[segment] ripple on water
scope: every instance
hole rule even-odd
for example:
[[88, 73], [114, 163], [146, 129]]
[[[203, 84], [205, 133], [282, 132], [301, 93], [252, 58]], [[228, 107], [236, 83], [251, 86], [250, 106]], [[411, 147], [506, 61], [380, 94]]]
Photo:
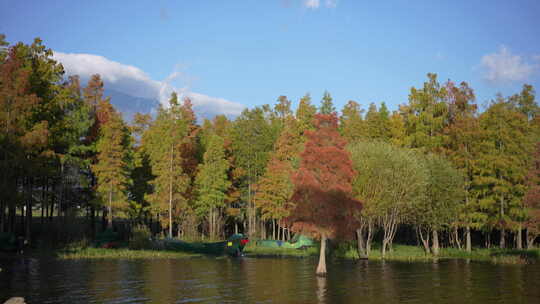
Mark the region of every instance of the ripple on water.
[[29, 303], [359, 303], [540, 303], [540, 290], [537, 283], [540, 276], [540, 264], [510, 266], [452, 260], [433, 263], [417, 263], [362, 261], [329, 261], [327, 278], [315, 277], [316, 259], [258, 259], [254, 258], [224, 259], [130, 260], [75, 261], [1, 258], [0, 263], [0, 303], [11, 296], [24, 296]]

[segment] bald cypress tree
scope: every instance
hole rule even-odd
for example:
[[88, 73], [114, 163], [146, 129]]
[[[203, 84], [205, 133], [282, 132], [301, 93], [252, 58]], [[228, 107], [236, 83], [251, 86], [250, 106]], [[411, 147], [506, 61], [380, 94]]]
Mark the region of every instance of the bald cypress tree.
[[321, 103], [319, 110], [319, 113], [322, 114], [331, 114], [335, 112], [336, 112], [336, 110], [333, 104], [332, 100], [333, 100], [329, 92], [327, 91], [325, 91], [322, 98]]
[[317, 110], [316, 106], [312, 105], [311, 101], [311, 97], [309, 93], [306, 93], [300, 100], [299, 105], [296, 112], [296, 118], [298, 122], [297, 129], [298, 127], [298, 133], [302, 136], [308, 130], [314, 130], [313, 121], [314, 115], [316, 114]]
[[217, 239], [227, 196], [227, 192], [232, 183], [228, 179], [229, 163], [225, 155], [223, 138], [215, 134], [211, 134], [209, 139], [206, 151], [204, 154], [203, 163], [199, 164], [198, 172], [195, 183], [196, 187], [197, 197], [195, 204], [195, 209], [199, 215], [207, 219], [209, 229], [208, 229], [210, 239]]
[[190, 184], [190, 177], [184, 170], [185, 161], [183, 157], [183, 146], [185, 137], [189, 134], [188, 122], [183, 119], [182, 110], [176, 93], [172, 93], [169, 103], [169, 108], [159, 108], [157, 117], [143, 136], [142, 146], [149, 157], [153, 175], [156, 177], [150, 182], [154, 191], [145, 197], [151, 204], [153, 210], [158, 216], [163, 227], [167, 227], [169, 237], [172, 237], [173, 227], [173, 213], [180, 214], [187, 209], [188, 198], [186, 197], [186, 193]]
[[480, 116], [480, 125], [486, 133], [482, 146], [478, 163], [476, 176], [474, 182], [479, 191], [480, 207], [486, 218], [485, 227], [489, 230], [493, 228], [500, 228], [500, 241], [499, 246], [502, 248], [506, 247], [506, 230], [514, 228], [515, 221], [522, 222], [524, 217], [522, 203], [525, 192], [525, 177], [527, 170], [529, 156], [532, 150], [532, 145], [527, 117], [504, 98], [500, 97]]
[[340, 118], [340, 123], [339, 127], [341, 135], [349, 142], [355, 142], [367, 138], [365, 122], [362, 117], [363, 111], [360, 106], [357, 102], [351, 100], [346, 104], [342, 110], [342, 114]]
[[97, 145], [97, 163], [93, 166], [93, 170], [97, 178], [97, 190], [104, 205], [107, 206], [108, 212], [107, 227], [112, 230], [113, 220], [113, 212], [127, 208], [127, 191], [128, 187], [131, 182], [130, 175], [129, 161], [131, 144], [129, 131], [120, 114], [116, 112], [107, 100], [100, 102], [99, 106], [101, 114], [108, 117], [103, 122], [100, 129]]
[[293, 223], [292, 230], [302, 233], [309, 233], [321, 240], [319, 263], [316, 271], [318, 275], [325, 275], [326, 271], [325, 253], [326, 241], [329, 237], [342, 237], [353, 232], [356, 228], [354, 217], [355, 211], [361, 207], [360, 203], [352, 198], [352, 183], [355, 172], [352, 167], [352, 163], [349, 152], [345, 150], [345, 141], [339, 134], [337, 128], [337, 118], [335, 113], [328, 115], [317, 114], [315, 118], [315, 130], [306, 132], [308, 138], [305, 149], [301, 154], [301, 161], [299, 169], [293, 176], [294, 191], [292, 200], [295, 204], [288, 221]]

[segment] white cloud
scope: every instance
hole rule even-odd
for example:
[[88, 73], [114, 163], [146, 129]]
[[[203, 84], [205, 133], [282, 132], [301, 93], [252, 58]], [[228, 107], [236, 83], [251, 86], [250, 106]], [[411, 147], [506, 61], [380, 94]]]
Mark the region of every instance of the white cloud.
[[492, 83], [505, 83], [517, 81], [525, 81], [538, 67], [537, 65], [528, 63], [519, 55], [513, 55], [507, 47], [501, 46], [498, 52], [486, 55], [481, 58], [481, 66], [483, 70], [485, 79]]
[[326, 7], [331, 8], [335, 8], [337, 5], [338, 0], [326, 0], [325, 3]]
[[[303, 0], [302, 5], [307, 8], [315, 10], [321, 7], [321, 0]], [[338, 0], [323, 0], [324, 2], [324, 6], [328, 8], [334, 8], [337, 6]]]
[[138, 68], [132, 66], [119, 63], [98, 55], [70, 53], [54, 52], [54, 59], [62, 63], [67, 73], [73, 75], [78, 75], [83, 79], [87, 79], [94, 74], [100, 74], [105, 83], [113, 87], [117, 90], [123, 93], [138, 97], [149, 98], [155, 98], [160, 89], [161, 83], [157, 81], [152, 80], [148, 75]]
[[315, 9], [319, 8], [320, 4], [320, 1], [318, 0], [305, 0], [303, 3], [304, 6], [308, 8]]
[[177, 87], [172, 83], [179, 79], [185, 80], [186, 76], [177, 69], [162, 81], [157, 81], [152, 79], [143, 71], [136, 67], [113, 61], [99, 55], [55, 52], [53, 57], [63, 65], [67, 75], [79, 75], [83, 84], [94, 74], [99, 74], [104, 81], [105, 87], [131, 96], [157, 100], [167, 107], [171, 92], [176, 91], [182, 97], [187, 97], [191, 98], [194, 108], [197, 114], [209, 117], [218, 114], [224, 114], [230, 116], [239, 115], [245, 107], [244, 105], [221, 98], [208, 96], [204, 94], [193, 92], [189, 90], [189, 83], [184, 83], [184, 87]]

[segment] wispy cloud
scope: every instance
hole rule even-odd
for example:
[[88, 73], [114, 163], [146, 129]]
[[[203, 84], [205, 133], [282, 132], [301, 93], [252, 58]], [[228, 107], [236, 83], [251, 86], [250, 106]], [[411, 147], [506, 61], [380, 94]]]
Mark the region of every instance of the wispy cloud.
[[311, 9], [315, 9], [319, 8], [320, 4], [320, 1], [318, 0], [305, 0], [303, 3], [304, 6]]
[[[321, 7], [321, 0], [303, 0], [303, 6], [310, 9], [317, 9]], [[323, 0], [324, 2], [324, 6], [328, 8], [334, 8], [337, 6], [338, 0]]]
[[325, 3], [326, 7], [331, 8], [335, 8], [337, 5], [338, 0], [326, 0]]
[[493, 84], [501, 84], [525, 80], [538, 69], [538, 64], [529, 63], [521, 56], [512, 54], [510, 50], [505, 46], [501, 46], [498, 51], [495, 53], [484, 55], [481, 59], [480, 67], [482, 68], [484, 74], [484, 78], [489, 82]]
[[[88, 80], [92, 74], [100, 74], [105, 83], [105, 87], [131, 96], [157, 100], [167, 107], [170, 95], [174, 90], [182, 97], [188, 97], [192, 100], [196, 113], [208, 117], [218, 114], [224, 114], [230, 116], [239, 115], [246, 106], [223, 98], [210, 96], [200, 93], [190, 91], [190, 78], [177, 68], [165, 79], [161, 81], [157, 81], [152, 79], [143, 71], [139, 68], [110, 60], [102, 56], [90, 54], [54, 52], [54, 58], [63, 65], [68, 75], [79, 75], [83, 81]], [[178, 85], [179, 81], [183, 84]]]

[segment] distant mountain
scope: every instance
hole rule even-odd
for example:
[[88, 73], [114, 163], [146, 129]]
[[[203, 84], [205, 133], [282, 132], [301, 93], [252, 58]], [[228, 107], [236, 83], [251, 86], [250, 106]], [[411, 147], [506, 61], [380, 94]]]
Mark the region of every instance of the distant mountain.
[[[144, 114], [154, 113], [160, 103], [157, 99], [145, 98], [132, 96], [113, 89], [105, 88], [104, 93], [104, 97], [110, 97], [112, 105], [120, 112], [123, 114], [123, 117], [126, 122], [131, 122], [134, 116], [134, 114], [138, 112]], [[196, 101], [193, 109], [197, 117], [198, 122], [202, 123], [204, 119], [212, 119], [221, 112], [220, 104], [216, 104], [196, 105]], [[237, 116], [235, 115], [229, 115], [227, 117], [232, 120]]]
[[118, 111], [122, 113], [125, 120], [129, 122], [132, 121], [134, 114], [138, 112], [140, 113], [147, 114], [152, 113], [152, 110], [156, 109], [159, 104], [159, 101], [154, 99], [144, 98], [132, 96], [112, 89], [105, 89], [104, 96], [111, 98], [111, 103]]

